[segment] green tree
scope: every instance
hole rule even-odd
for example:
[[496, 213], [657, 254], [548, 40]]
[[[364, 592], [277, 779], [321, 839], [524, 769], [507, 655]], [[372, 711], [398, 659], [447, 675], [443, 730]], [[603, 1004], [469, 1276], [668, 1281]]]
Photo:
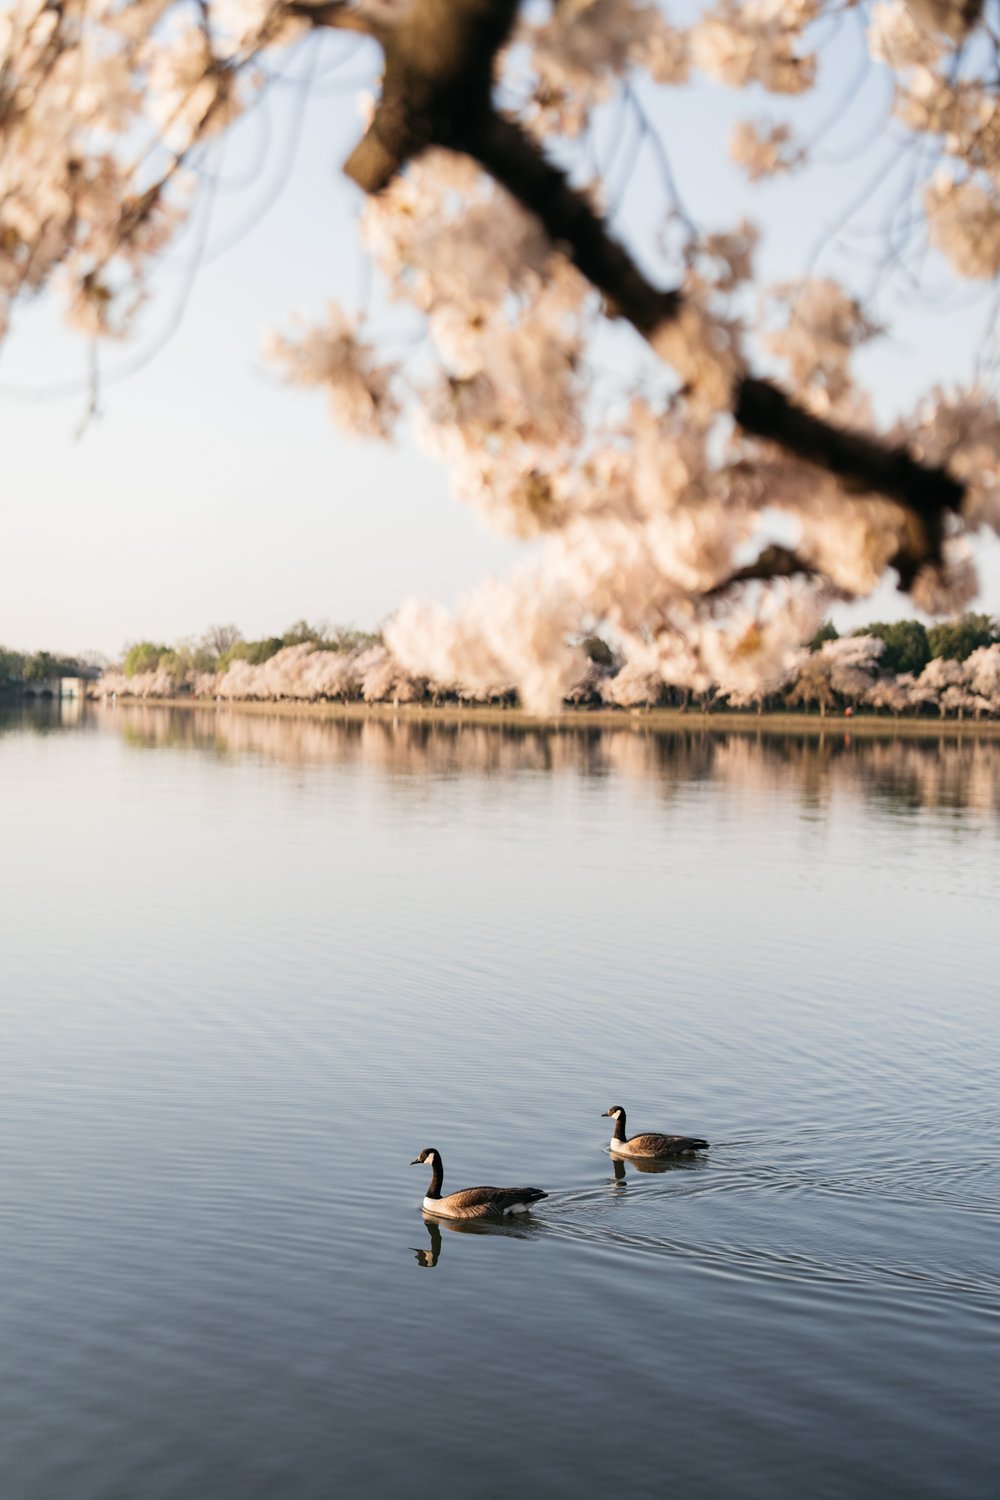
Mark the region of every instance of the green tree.
[[25, 658], [22, 653], [0, 647], [0, 685], [22, 681], [25, 662]]
[[322, 649], [337, 651], [349, 651], [366, 648], [381, 642], [380, 633], [357, 630], [352, 627], [331, 625], [327, 622], [320, 622], [314, 625], [303, 619], [296, 622], [285, 631], [281, 639], [282, 647], [311, 643]]
[[328, 642], [329, 633], [325, 624], [312, 625], [307, 621], [303, 619], [293, 623], [282, 635], [282, 643], [283, 647], [308, 643], [319, 645], [324, 645]]
[[244, 660], [254, 665], [259, 665], [268, 660], [284, 647], [283, 638], [274, 636], [255, 641], [240, 641], [234, 644], [217, 658], [216, 671], [225, 671], [233, 661]]
[[879, 661], [880, 667], [894, 675], [905, 673], [919, 674], [930, 659], [932, 654], [925, 626], [918, 620], [904, 620], [895, 622], [876, 622], [868, 625], [854, 634], [871, 636], [883, 641], [886, 647]]
[[613, 667], [615, 663], [615, 657], [611, 648], [603, 638], [597, 635], [592, 635], [584, 638], [580, 646], [591, 662], [600, 667]]
[[50, 653], [44, 650], [36, 653], [26, 660], [23, 670], [23, 674], [25, 682], [39, 682], [61, 675], [61, 669], [59, 661]]
[[217, 664], [217, 654], [202, 642], [192, 639], [186, 639], [176, 645], [160, 659], [160, 668], [169, 670], [179, 675], [189, 672], [215, 672]]
[[124, 663], [125, 676], [131, 677], [142, 672], [155, 671], [159, 666], [161, 657], [170, 654], [170, 648], [165, 645], [146, 641], [135, 643], [128, 648]]
[[808, 643], [810, 651], [817, 652], [826, 641], [839, 639], [839, 633], [831, 620], [826, 620]]
[[927, 633], [931, 657], [962, 661], [978, 648], [1000, 642], [1000, 629], [993, 617], [984, 613], [968, 613], [958, 618], [932, 626]]

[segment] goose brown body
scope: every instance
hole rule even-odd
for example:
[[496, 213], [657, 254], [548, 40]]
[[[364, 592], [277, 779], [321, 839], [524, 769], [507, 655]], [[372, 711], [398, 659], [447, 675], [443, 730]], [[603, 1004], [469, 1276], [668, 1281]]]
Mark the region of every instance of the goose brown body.
[[691, 1153], [709, 1148], [709, 1143], [702, 1138], [647, 1132], [628, 1137], [625, 1130], [626, 1114], [622, 1106], [613, 1106], [601, 1117], [611, 1117], [616, 1122], [610, 1144], [611, 1151], [622, 1156], [644, 1159], [654, 1159]]
[[425, 1148], [411, 1164], [424, 1163], [432, 1167], [431, 1183], [423, 1202], [424, 1211], [445, 1218], [470, 1220], [477, 1219], [500, 1218], [528, 1211], [532, 1205], [549, 1195], [538, 1187], [507, 1187], [481, 1186], [460, 1190], [442, 1197], [443, 1165], [440, 1153], [434, 1148]]

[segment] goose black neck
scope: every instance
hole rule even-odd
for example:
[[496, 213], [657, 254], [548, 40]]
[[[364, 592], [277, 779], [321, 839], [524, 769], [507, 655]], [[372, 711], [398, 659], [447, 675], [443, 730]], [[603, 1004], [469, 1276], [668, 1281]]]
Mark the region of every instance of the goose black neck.
[[443, 1167], [440, 1156], [436, 1154], [433, 1161], [431, 1183], [425, 1196], [432, 1199], [440, 1198], [443, 1179]]
[[623, 1111], [614, 1119], [613, 1139], [623, 1142], [627, 1140], [625, 1129], [625, 1125], [626, 1117]]

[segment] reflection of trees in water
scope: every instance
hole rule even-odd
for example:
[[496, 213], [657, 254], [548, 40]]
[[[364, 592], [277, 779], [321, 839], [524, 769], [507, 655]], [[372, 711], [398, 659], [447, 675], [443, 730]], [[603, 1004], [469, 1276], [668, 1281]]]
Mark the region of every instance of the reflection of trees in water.
[[1000, 810], [1000, 744], [991, 740], [962, 739], [852, 738], [845, 735], [810, 740], [778, 736], [754, 737], [729, 735], [719, 737], [712, 769], [719, 780], [768, 795], [793, 787], [808, 804], [821, 808], [835, 795], [852, 794], [903, 809], [965, 807]]
[[92, 721], [80, 699], [38, 698], [30, 700], [6, 697], [0, 693], [0, 737], [14, 733], [28, 733], [43, 735], [92, 727]]
[[794, 791], [807, 805], [823, 808], [832, 797], [847, 794], [881, 801], [901, 809], [967, 807], [1000, 810], [1000, 741], [971, 738], [852, 737], [842, 731], [815, 736], [703, 730], [661, 731], [643, 728], [573, 725], [557, 728], [380, 718], [323, 719], [208, 709], [182, 709], [129, 705], [95, 711], [102, 724], [118, 728], [130, 744], [149, 747], [184, 746], [229, 755], [254, 754], [288, 764], [346, 764], [410, 776], [503, 776], [537, 771], [586, 777], [613, 775], [658, 782], [663, 790], [710, 779], [749, 796], [769, 797]]

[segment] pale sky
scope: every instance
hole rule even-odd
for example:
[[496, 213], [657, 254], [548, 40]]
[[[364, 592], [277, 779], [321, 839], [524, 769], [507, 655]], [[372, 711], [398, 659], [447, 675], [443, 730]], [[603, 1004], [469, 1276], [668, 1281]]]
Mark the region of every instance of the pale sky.
[[[331, 424], [322, 394], [284, 388], [259, 360], [260, 335], [297, 308], [318, 314], [330, 295], [353, 307], [365, 283], [353, 222], [360, 195], [341, 177], [340, 164], [361, 129], [353, 95], [330, 92], [336, 73], [315, 88], [293, 151], [296, 90], [275, 95], [268, 125], [250, 121], [227, 150], [223, 175], [248, 176], [266, 142], [267, 162], [249, 190], [216, 193], [208, 239], [179, 330], [136, 374], [104, 385], [101, 417], [76, 436], [86, 402], [83, 390], [57, 399], [30, 399], [83, 377], [87, 350], [62, 329], [47, 301], [22, 311], [0, 359], [0, 432], [6, 480], [0, 597], [0, 644], [14, 648], [119, 653], [127, 640], [196, 637], [212, 622], [235, 622], [249, 638], [279, 632], [300, 617], [373, 627], [407, 595], [453, 601], [485, 573], [506, 571], [521, 553], [519, 545], [490, 536], [473, 514], [450, 497], [447, 476], [408, 440], [393, 449], [343, 437]], [[769, 279], [798, 274], [877, 164], [886, 124], [877, 80], [849, 108], [833, 136], [844, 161], [804, 176], [753, 187], [725, 164], [725, 136], [733, 119], [762, 111], [779, 117], [774, 101], [708, 86], [658, 92], [654, 107], [686, 205], [699, 223], [722, 228], [749, 214], [765, 226], [761, 262]], [[987, 303], [964, 296], [956, 306], [912, 314], [862, 359], [886, 417], [937, 382], [947, 383], [965, 372], [985, 326]], [[152, 350], [175, 314], [193, 253], [190, 236], [161, 271], [136, 344], [104, 347], [101, 364], [112, 372]], [[641, 243], [665, 204], [652, 163], [640, 160], [620, 231], [630, 243]], [[823, 55], [830, 86], [813, 108], [818, 127], [857, 66], [857, 40], [843, 37]], [[908, 600], [888, 590], [842, 614], [844, 624], [914, 612]], [[982, 548], [983, 608], [1000, 611], [1000, 545]], [[363, 49], [344, 74], [353, 80], [370, 72]], [[630, 334], [614, 340], [615, 358], [628, 362]], [[835, 254], [816, 261], [817, 270], [845, 268]], [[876, 143], [858, 160], [852, 148], [867, 139]], [[253, 228], [243, 231], [267, 202], [270, 206]], [[852, 275], [870, 271], [855, 259]]]

